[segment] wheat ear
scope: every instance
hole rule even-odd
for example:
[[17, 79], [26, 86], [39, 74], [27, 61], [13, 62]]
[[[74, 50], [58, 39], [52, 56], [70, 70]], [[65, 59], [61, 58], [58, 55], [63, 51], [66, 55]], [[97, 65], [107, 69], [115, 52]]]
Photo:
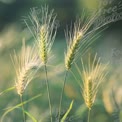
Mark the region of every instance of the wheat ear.
[[[33, 36], [37, 43], [37, 45], [39, 50], [38, 52], [41, 60], [45, 65], [48, 62], [50, 50], [51, 50], [53, 43], [55, 39], [57, 29], [56, 22], [56, 13], [55, 15], [54, 10], [49, 10], [48, 6], [45, 6], [40, 9], [36, 8], [32, 8], [31, 11], [28, 16], [28, 19], [25, 19], [24, 18], [25, 23]], [[32, 25], [32, 27], [29, 23], [30, 22]], [[28, 20], [30, 21], [28, 23]]]
[[[20, 55], [17, 56], [16, 52], [14, 52], [14, 56], [13, 59], [11, 55], [11, 57], [16, 73], [16, 77], [15, 84], [17, 92], [17, 93], [20, 97], [20, 99], [22, 106], [23, 116], [23, 120], [24, 122], [26, 121], [26, 117], [24, 111], [23, 98], [23, 94], [27, 86], [30, 82], [32, 79], [34, 75], [38, 69], [37, 67], [39, 67], [41, 66], [40, 63], [39, 59], [36, 54], [35, 51], [35, 49], [30, 47], [25, 47], [25, 42], [24, 42], [22, 47]], [[34, 68], [36, 67], [36, 68], [37, 69], [32, 69]]]
[[45, 26], [47, 25], [43, 25], [40, 29], [40, 39], [39, 43], [40, 47], [40, 57], [43, 63], [46, 64], [47, 62], [47, 54], [46, 43], [47, 36], [46, 32], [47, 34], [46, 30], [47, 31]]
[[32, 79], [34, 75], [37, 71], [38, 69], [37, 67], [41, 66], [40, 60], [39, 60], [38, 56], [37, 56], [34, 48], [27, 46], [29, 47], [25, 47], [25, 43], [24, 42], [21, 50], [21, 51], [19, 55], [18, 56], [14, 50], [14, 55], [13, 57], [11, 56], [12, 61], [14, 66], [14, 68], [16, 72], [15, 86], [16, 86], [17, 92], [21, 97], [27, 86], [30, 82]]
[[83, 82], [83, 86], [82, 88], [84, 100], [86, 104], [86, 106], [90, 109], [91, 109], [94, 103], [98, 89], [98, 88], [100, 84], [104, 79], [106, 75], [106, 71], [108, 63], [107, 65], [102, 65], [101, 61], [100, 63], [100, 58], [97, 59], [97, 55], [96, 54], [93, 61], [91, 64], [91, 59], [89, 55], [89, 60], [87, 65], [86, 68], [84, 64], [82, 60], [81, 62], [82, 62], [83, 69], [82, 78]]
[[80, 75], [83, 82], [82, 86], [81, 84], [83, 99], [84, 97], [84, 101], [86, 105], [89, 110], [88, 115], [88, 122], [90, 121], [90, 111], [94, 103], [98, 89], [99, 86], [102, 81], [104, 80], [107, 73], [106, 72], [108, 65], [109, 64], [103, 65], [102, 64], [100, 61], [100, 58], [97, 59], [97, 55], [96, 54], [94, 58], [92, 62], [89, 54], [88, 61], [88, 62], [84, 64], [83, 60], [81, 58], [81, 62], [83, 70], [82, 72], [81, 70], [76, 64], [76, 68], [79, 74]]
[[[94, 14], [96, 15], [90, 17], [90, 18], [85, 19], [84, 15], [82, 18], [84, 22], [82, 24], [82, 20], [80, 19], [76, 20], [76, 22], [74, 24], [73, 30], [72, 27], [69, 31], [68, 28], [66, 32], [67, 48], [67, 52], [65, 54], [65, 64], [66, 70], [69, 70], [70, 69], [73, 62], [74, 62], [78, 52], [79, 48], [82, 47], [82, 51], [83, 51], [82, 53], [86, 51], [91, 42], [88, 43], [87, 41], [88, 40], [83, 38], [87, 38], [92, 31], [89, 32], [88, 31], [91, 26], [96, 19], [97, 18], [97, 14]], [[79, 42], [84, 41], [81, 43]], [[88, 35], [87, 33], [88, 32]]]

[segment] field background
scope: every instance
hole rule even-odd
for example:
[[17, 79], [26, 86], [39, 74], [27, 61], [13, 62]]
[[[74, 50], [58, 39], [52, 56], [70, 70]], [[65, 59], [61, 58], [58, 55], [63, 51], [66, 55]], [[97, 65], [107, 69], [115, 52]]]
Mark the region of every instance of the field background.
[[[14, 70], [10, 56], [13, 52], [13, 50], [20, 51], [22, 44], [22, 40], [25, 39], [27, 45], [33, 45], [34, 40], [23, 21], [23, 17], [26, 17], [32, 7], [40, 7], [46, 4], [51, 8], [53, 8], [57, 14], [57, 21], [58, 29], [56, 38], [53, 47], [52, 52], [53, 58], [50, 60], [48, 68], [49, 76], [49, 80], [53, 110], [53, 115], [55, 122], [56, 122], [57, 115], [60, 95], [62, 84], [63, 83], [65, 67], [64, 66], [64, 51], [66, 51], [66, 42], [64, 34], [64, 29], [66, 29], [66, 25], [68, 25], [75, 20], [76, 16], [81, 14], [82, 7], [89, 11], [90, 8], [94, 8], [96, 5], [96, 0], [90, 0], [93, 2], [84, 2], [84, 0], [50, 0], [43, 1], [35, 0], [0, 0], [0, 93], [6, 89], [14, 86], [14, 82], [15, 74]], [[90, 122], [119, 122], [118, 117], [119, 115], [122, 122], [122, 111], [121, 113], [122, 105], [122, 44], [122, 20], [119, 20], [110, 24], [109, 24], [107, 29], [101, 33], [99, 38], [91, 45], [88, 52], [94, 54], [96, 51], [101, 58], [103, 63], [109, 62], [109, 72], [107, 77], [105, 81], [101, 85], [98, 92], [96, 99], [95, 104], [92, 109]], [[26, 90], [24, 96], [24, 100], [27, 100], [40, 93], [42, 93], [42, 96], [32, 101], [25, 105], [25, 109], [29, 111], [34, 117], [43, 122], [49, 122], [49, 112], [44, 74], [43, 67], [38, 71], [35, 77], [29, 85]], [[61, 113], [64, 114], [68, 107], [71, 101], [74, 99], [74, 104], [72, 110], [67, 118], [66, 122], [87, 122], [87, 109], [85, 106], [81, 92], [81, 90], [74, 77], [69, 73], [68, 77], [63, 100], [63, 105]], [[14, 106], [20, 103], [19, 97], [15, 89], [7, 93], [0, 95], [0, 118], [6, 109]], [[6, 116], [5, 122], [22, 122], [21, 109], [15, 109]], [[112, 92], [118, 107], [112, 101], [113, 98], [111, 94]], [[73, 66], [72, 70], [78, 78], [79, 77]], [[85, 61], [87, 59], [87, 53], [83, 56]], [[32, 122], [28, 117], [26, 122]], [[121, 2], [120, 0], [115, 2]], [[79, 60], [76, 62], [79, 63]]]

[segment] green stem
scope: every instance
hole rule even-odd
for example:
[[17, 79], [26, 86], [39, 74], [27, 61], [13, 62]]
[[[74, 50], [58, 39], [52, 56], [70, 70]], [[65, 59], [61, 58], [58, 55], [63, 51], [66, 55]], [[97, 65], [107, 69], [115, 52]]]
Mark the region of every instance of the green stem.
[[58, 112], [58, 118], [59, 122], [60, 122], [60, 116], [62, 104], [63, 96], [65, 86], [68, 73], [68, 71], [66, 71], [65, 74], [63, 85], [61, 93], [59, 106], [59, 112], [58, 110], [59, 114]]
[[50, 111], [50, 118], [51, 122], [52, 122], [52, 112], [51, 99], [49, 89], [48, 76], [47, 72], [47, 68], [46, 63], [44, 67], [45, 69], [45, 80], [47, 88], [48, 99]]
[[16, 86], [8, 88], [1, 92], [0, 91], [0, 96], [16, 88], [14, 87]]
[[90, 122], [90, 112], [91, 110], [89, 108], [88, 113], [88, 122]]
[[20, 95], [20, 99], [22, 106], [23, 119], [23, 122], [26, 122], [26, 116], [24, 112], [24, 108], [23, 101], [23, 96]]

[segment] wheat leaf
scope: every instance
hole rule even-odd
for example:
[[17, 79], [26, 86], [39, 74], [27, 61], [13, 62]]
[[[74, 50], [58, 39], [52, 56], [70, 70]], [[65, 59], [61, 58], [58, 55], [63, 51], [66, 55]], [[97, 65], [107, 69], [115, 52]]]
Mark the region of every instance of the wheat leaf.
[[3, 122], [4, 119], [7, 114], [17, 108], [21, 106], [22, 106], [23, 103], [23, 105], [28, 103], [41, 96], [43, 94], [39, 94], [35, 96], [26, 101], [25, 101], [22, 103], [18, 104], [15, 106], [9, 109], [3, 114], [1, 118], [1, 122]]
[[61, 122], [64, 122], [66, 118], [71, 110], [73, 106], [74, 100], [71, 101], [73, 102], [71, 102], [69, 107], [65, 114], [61, 120]]
[[0, 96], [16, 88], [14, 87], [16, 86], [8, 88], [1, 92], [0, 91]]
[[29, 112], [25, 111], [23, 112], [29, 117], [30, 117], [33, 122], [37, 122], [37, 121]]

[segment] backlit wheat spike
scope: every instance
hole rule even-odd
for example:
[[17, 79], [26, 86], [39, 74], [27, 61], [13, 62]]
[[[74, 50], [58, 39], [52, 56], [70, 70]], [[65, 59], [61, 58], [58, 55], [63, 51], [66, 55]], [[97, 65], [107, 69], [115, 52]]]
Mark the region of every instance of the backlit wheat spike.
[[93, 94], [92, 89], [93, 85], [92, 87], [93, 84], [92, 83], [91, 78], [88, 78], [86, 82], [86, 88], [84, 94], [86, 95], [86, 99], [85, 102], [87, 106], [87, 107], [91, 109], [91, 108], [93, 104], [93, 99], [92, 96], [93, 96], [92, 92]]
[[44, 7], [46, 8], [42, 8], [42, 22], [39, 29], [40, 33], [39, 32], [38, 43], [40, 52], [39, 53], [41, 59], [44, 64], [46, 64], [48, 60], [49, 54], [50, 51], [55, 38], [56, 33], [55, 18], [56, 17], [53, 12], [54, 11], [49, 12], [48, 7]]
[[39, 9], [35, 8], [31, 9], [31, 11], [28, 17], [29, 17], [29, 19], [32, 24], [32, 28], [31, 28], [26, 20], [25, 21], [25, 22], [29, 29], [32, 34], [37, 41], [37, 45], [39, 49], [39, 55], [43, 63], [46, 64], [48, 60], [49, 56], [49, 53], [53, 44], [56, 34], [56, 30], [57, 30], [55, 22], [56, 16], [53, 11], [54, 10], [49, 11], [48, 7], [46, 6]]
[[83, 72], [81, 72], [81, 71], [76, 64], [76, 67], [81, 76], [82, 82], [83, 80], [82, 92], [85, 103], [88, 108], [91, 109], [94, 103], [98, 89], [98, 88], [100, 84], [104, 79], [106, 75], [106, 73], [107, 65], [102, 65], [100, 62], [100, 58], [97, 59], [97, 55], [95, 55], [94, 59], [92, 62], [89, 55], [89, 60], [86, 65], [86, 61], [85, 63], [81, 60], [82, 65], [83, 69]]
[[43, 25], [40, 29], [40, 39], [39, 43], [40, 47], [40, 56], [42, 60], [42, 62], [47, 63], [47, 51], [46, 44], [47, 36], [48, 36], [46, 31], [47, 31], [45, 26], [47, 25]]
[[25, 44], [23, 44], [20, 54], [21, 55], [17, 55], [15, 51], [14, 54], [14, 55], [13, 59], [11, 55], [12, 60], [16, 73], [15, 85], [17, 90], [17, 92], [21, 97], [25, 89], [32, 79], [34, 75], [38, 69], [37, 67], [38, 67], [42, 66], [40, 65], [40, 61], [37, 55], [37, 53], [35, 53], [35, 49], [28, 46], [29, 47], [25, 47]]
[[81, 33], [80, 30], [80, 24], [76, 23], [74, 24], [74, 28], [73, 32], [70, 33], [68, 39], [69, 39], [69, 43], [70, 43], [67, 48], [68, 48], [67, 52], [65, 56], [65, 66], [68, 71], [71, 67], [71, 65], [75, 57], [75, 55], [77, 51], [79, 46], [79, 42], [83, 35], [82, 31]]
[[[85, 37], [86, 33], [89, 29], [97, 17], [97, 15], [96, 15], [94, 16], [90, 19], [88, 21], [88, 19], [83, 23], [85, 24], [81, 25], [81, 20], [79, 20], [74, 23], [74, 26], [73, 30], [67, 31], [66, 34], [66, 39], [68, 43], [67, 46], [67, 51], [65, 55], [65, 64], [66, 70], [68, 70], [72, 67], [71, 66], [75, 59], [78, 51], [80, 47], [83, 47], [82, 51], [86, 52], [84, 51], [88, 49], [87, 48], [89, 44], [86, 45], [85, 41], [86, 41], [85, 39], [83, 40], [84, 36]], [[80, 44], [81, 40], [84, 41], [85, 42], [81, 43], [81, 46]]]

